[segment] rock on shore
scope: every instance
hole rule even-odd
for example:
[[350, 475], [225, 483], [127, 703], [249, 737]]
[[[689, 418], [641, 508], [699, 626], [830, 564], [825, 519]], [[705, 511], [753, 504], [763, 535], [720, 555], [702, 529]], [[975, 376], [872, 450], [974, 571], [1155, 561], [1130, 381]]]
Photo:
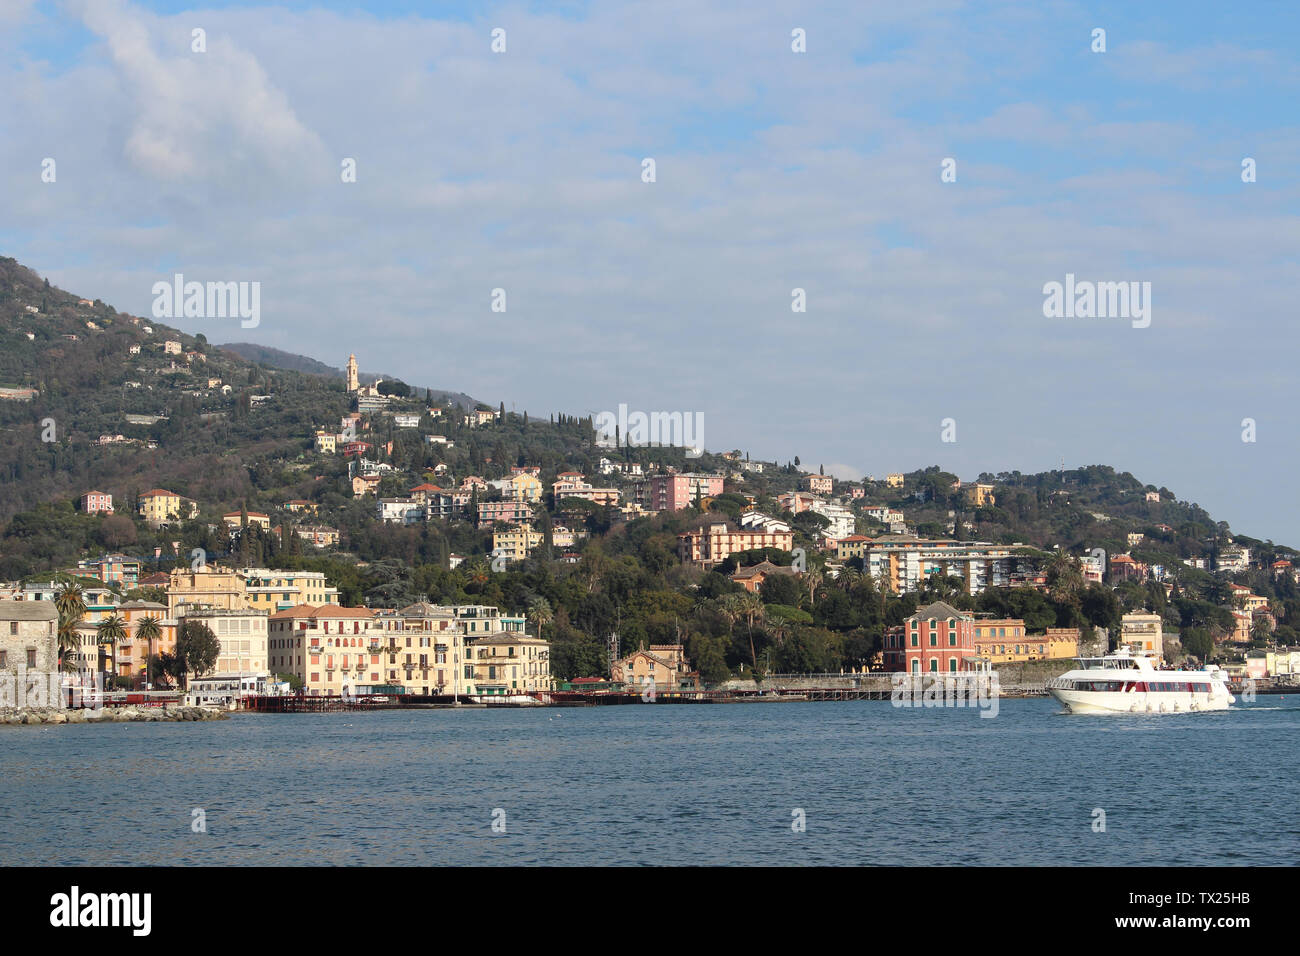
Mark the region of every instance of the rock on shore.
[[32, 724], [58, 724], [122, 722], [198, 721], [224, 719], [229, 715], [215, 708], [199, 707], [148, 707], [140, 708], [128, 706], [124, 707], [106, 707], [98, 711], [77, 709], [60, 709], [44, 707], [28, 708], [0, 708], [0, 724], [7, 725]]

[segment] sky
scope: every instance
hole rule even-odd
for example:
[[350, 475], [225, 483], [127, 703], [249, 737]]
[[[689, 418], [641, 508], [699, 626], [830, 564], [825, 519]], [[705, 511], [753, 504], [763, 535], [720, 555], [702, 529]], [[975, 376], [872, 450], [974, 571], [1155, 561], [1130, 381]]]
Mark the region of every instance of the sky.
[[[364, 369], [539, 414], [640, 410], [702, 414], [704, 445], [853, 478], [936, 465], [960, 475], [1107, 464], [1204, 507], [1242, 534], [1300, 544], [1300, 514], [1288, 491], [1300, 454], [1294, 385], [1300, 232], [1300, 5], [1289, 3], [856, 2], [456, 3], [243, 2], [197, 6], [171, 0], [0, 0], [0, 249], [67, 290], [150, 316], [156, 281], [257, 281], [262, 297], [258, 327], [219, 317], [168, 320], [213, 342], [254, 341], [342, 366], [353, 351]], [[1150, 289], [1147, 317], [1045, 315], [1048, 284], [1067, 278]]]

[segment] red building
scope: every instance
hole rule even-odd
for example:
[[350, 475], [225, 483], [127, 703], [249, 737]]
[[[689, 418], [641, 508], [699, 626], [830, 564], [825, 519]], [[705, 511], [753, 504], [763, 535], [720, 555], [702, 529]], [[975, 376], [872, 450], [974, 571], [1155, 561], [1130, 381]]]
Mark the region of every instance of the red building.
[[900, 627], [891, 628], [884, 640], [883, 659], [886, 670], [915, 674], [928, 673], [952, 673], [972, 669], [966, 659], [976, 656], [974, 619], [968, 612], [960, 611], [942, 601], [919, 609]]
[[91, 514], [101, 513], [110, 514], [114, 513], [112, 495], [92, 490], [83, 494], [80, 500], [81, 508], [84, 513]]

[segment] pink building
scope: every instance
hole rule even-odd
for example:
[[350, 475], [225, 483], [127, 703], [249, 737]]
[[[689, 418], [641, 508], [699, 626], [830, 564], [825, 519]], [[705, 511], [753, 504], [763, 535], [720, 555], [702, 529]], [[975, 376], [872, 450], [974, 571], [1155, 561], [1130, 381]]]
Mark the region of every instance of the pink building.
[[526, 502], [511, 500], [478, 502], [478, 525], [482, 527], [498, 521], [510, 524], [526, 523], [531, 521], [534, 516], [532, 507]]
[[713, 497], [723, 492], [723, 476], [683, 473], [656, 475], [636, 484], [637, 502], [650, 511], [674, 511], [693, 506], [698, 498]]
[[112, 499], [112, 495], [93, 490], [85, 493], [81, 496], [80, 503], [82, 511], [88, 514], [94, 514], [99, 513], [112, 514], [114, 510]]

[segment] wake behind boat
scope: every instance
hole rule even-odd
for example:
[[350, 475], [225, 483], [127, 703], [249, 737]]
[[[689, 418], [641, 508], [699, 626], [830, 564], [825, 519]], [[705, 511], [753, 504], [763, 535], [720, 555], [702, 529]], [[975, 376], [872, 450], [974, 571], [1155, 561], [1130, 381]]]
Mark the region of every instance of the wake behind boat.
[[1077, 658], [1079, 666], [1048, 682], [1046, 686], [1050, 694], [1075, 714], [1140, 713], [1177, 713], [1226, 710], [1235, 699], [1228, 690], [1226, 676], [1220, 668], [1212, 665], [1202, 670], [1158, 670], [1151, 657], [1125, 648], [1101, 657]]

